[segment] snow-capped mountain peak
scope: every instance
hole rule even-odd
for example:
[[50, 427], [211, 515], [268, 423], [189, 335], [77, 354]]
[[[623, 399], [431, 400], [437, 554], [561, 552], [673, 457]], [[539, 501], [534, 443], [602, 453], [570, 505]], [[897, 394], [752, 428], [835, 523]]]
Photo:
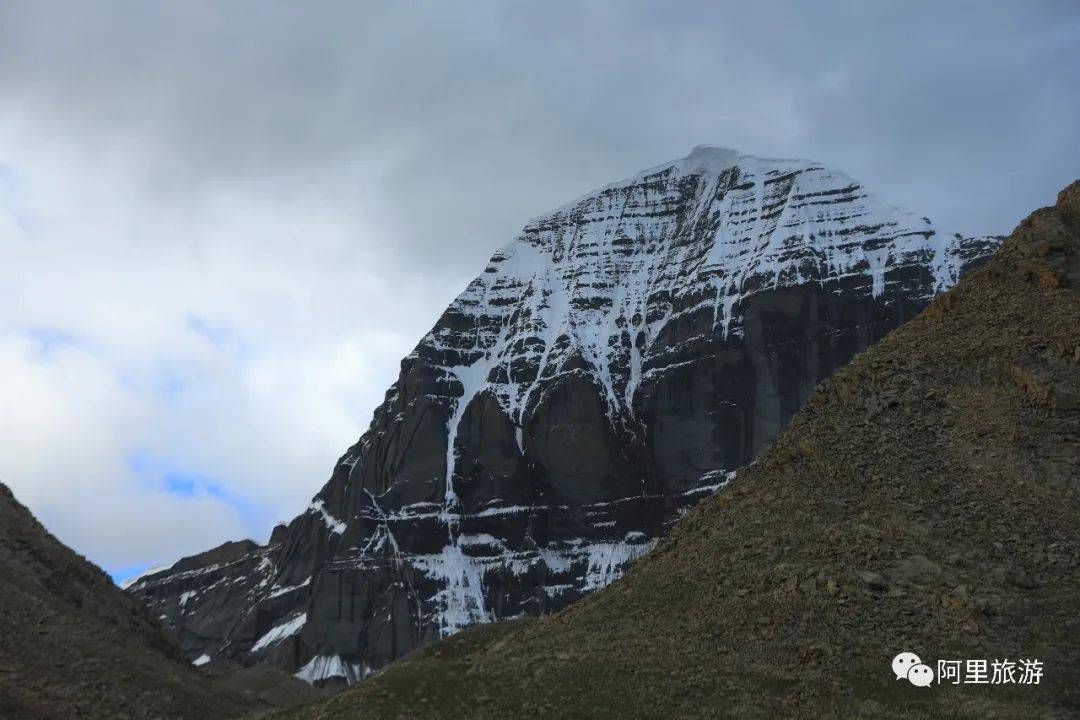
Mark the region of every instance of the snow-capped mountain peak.
[[206, 654], [286, 665], [313, 683], [335, 676], [351, 681], [423, 643], [478, 622], [557, 609], [616, 578], [631, 560], [647, 551], [685, 508], [752, 460], [779, 432], [821, 379], [920, 309], [996, 246], [996, 241], [943, 232], [921, 216], [891, 208], [845, 174], [810, 161], [762, 159], [717, 146], [698, 146], [688, 156], [618, 181], [529, 222], [515, 239], [499, 250], [403, 361], [401, 373], [364, 435], [346, 452], [309, 508], [266, 545], [189, 559], [133, 583], [132, 591], [183, 632], [192, 658]]

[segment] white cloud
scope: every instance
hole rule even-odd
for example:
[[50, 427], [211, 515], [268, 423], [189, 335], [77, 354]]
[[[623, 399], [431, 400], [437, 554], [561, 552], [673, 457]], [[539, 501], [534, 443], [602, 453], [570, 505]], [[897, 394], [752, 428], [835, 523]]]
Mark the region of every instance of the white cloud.
[[[5, 441], [0, 476], [64, 540], [110, 569], [160, 562], [247, 534], [262, 541], [274, 521], [291, 519], [328, 477], [335, 458], [358, 437], [397, 371], [398, 363], [432, 322], [431, 305], [447, 302], [464, 279], [380, 278], [372, 248], [378, 246], [355, 222], [310, 198], [266, 199], [247, 187], [229, 187], [198, 203], [165, 207], [138, 189], [138, 174], [118, 164], [13, 139], [0, 136], [20, 202], [0, 213], [0, 282], [11, 300], [0, 307], [0, 427]], [[205, 478], [221, 492], [198, 484], [191, 493], [168, 492], [166, 473]], [[134, 457], [151, 459], [151, 471], [131, 467]]]
[[235, 509], [208, 495], [180, 499], [134, 477], [127, 463], [128, 450], [152, 433], [154, 411], [132, 388], [123, 386], [97, 358], [79, 347], [63, 344], [47, 346], [38, 341], [6, 335], [0, 339], [0, 375], [4, 380], [0, 394], [0, 435], [6, 439], [0, 474], [38, 515], [40, 520], [62, 540], [106, 565], [125, 566], [143, 563], [147, 558], [198, 551], [209, 540], [244, 534], [245, 528]]

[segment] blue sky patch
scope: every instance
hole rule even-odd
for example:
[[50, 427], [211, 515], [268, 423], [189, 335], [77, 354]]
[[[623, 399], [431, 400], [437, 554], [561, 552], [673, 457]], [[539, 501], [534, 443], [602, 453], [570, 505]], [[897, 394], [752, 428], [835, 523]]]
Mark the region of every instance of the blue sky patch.
[[56, 328], [40, 327], [33, 327], [25, 330], [25, 335], [36, 343], [38, 352], [42, 355], [48, 355], [58, 347], [79, 345], [72, 334]]

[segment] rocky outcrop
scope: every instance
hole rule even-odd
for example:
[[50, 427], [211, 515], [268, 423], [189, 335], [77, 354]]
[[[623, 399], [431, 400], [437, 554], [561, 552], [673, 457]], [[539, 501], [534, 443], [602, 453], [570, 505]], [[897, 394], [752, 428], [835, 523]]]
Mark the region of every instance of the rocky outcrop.
[[993, 250], [997, 240], [939, 232], [929, 220], [880, 204], [856, 181], [813, 162], [759, 159], [721, 148], [700, 147], [688, 156], [604, 188], [529, 223], [452, 304], [407, 358], [366, 433], [347, 451], [307, 510], [263, 546], [250, 546], [227, 558], [200, 556], [140, 579], [129, 588], [177, 632], [189, 654], [277, 664], [310, 681], [354, 680], [416, 647], [476, 623], [558, 609], [617, 578], [629, 561], [648, 551], [684, 510], [756, 457], [779, 433], [819, 381], [915, 313]]

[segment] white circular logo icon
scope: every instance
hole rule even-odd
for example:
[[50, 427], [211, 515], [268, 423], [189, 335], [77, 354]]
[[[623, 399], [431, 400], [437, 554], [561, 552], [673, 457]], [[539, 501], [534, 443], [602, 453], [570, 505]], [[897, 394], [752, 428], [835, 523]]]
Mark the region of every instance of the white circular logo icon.
[[909, 669], [907, 677], [912, 684], [919, 687], [929, 687], [932, 683], [934, 679], [934, 671], [927, 665], [919, 663]]
[[913, 666], [921, 664], [921, 659], [915, 653], [909, 652], [902, 652], [894, 657], [891, 666], [897, 680], [903, 679], [908, 677], [908, 672]]

